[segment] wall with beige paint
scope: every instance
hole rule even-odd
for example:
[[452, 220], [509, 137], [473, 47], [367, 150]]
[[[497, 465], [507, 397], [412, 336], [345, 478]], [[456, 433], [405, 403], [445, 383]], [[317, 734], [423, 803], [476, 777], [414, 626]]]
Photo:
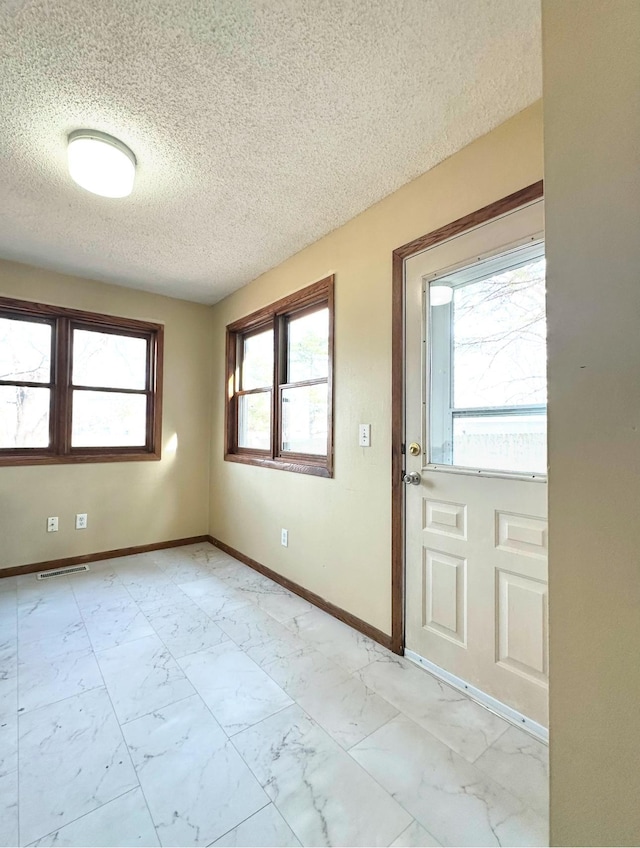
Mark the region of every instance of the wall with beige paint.
[[[211, 361], [211, 308], [8, 262], [0, 261], [0, 295], [163, 323], [165, 327], [163, 453], [161, 461], [13, 467], [0, 467], [0, 568], [208, 533]], [[80, 531], [73, 529], [75, 512], [88, 512], [88, 529]], [[46, 533], [46, 516], [59, 515], [59, 532]], [[172, 435], [177, 434], [177, 450], [171, 451]]]
[[551, 835], [553, 845], [640, 845], [640, 728], [637, 720], [640, 689], [640, 374], [640, 4], [635, 0], [543, 0], [544, 128], [549, 354], [550, 678]]
[[[247, 286], [214, 307], [214, 406], [212, 449], [211, 533], [221, 540], [383, 630], [390, 633], [391, 317], [391, 255], [396, 247], [542, 178], [542, 110], [539, 102]], [[224, 332], [226, 323], [335, 272], [335, 478], [330, 480], [223, 461], [224, 404]], [[372, 423], [372, 447], [358, 448], [357, 425]], [[280, 528], [289, 529], [289, 548], [280, 547]]]

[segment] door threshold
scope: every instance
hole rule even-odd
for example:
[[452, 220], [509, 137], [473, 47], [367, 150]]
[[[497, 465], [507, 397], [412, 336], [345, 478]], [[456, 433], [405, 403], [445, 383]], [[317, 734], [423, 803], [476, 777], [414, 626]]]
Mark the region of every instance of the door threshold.
[[484, 707], [510, 723], [524, 730], [537, 739], [548, 745], [549, 733], [548, 728], [525, 716], [516, 710], [440, 667], [411, 650], [405, 648], [404, 654], [405, 658], [424, 669], [437, 678], [459, 690]]

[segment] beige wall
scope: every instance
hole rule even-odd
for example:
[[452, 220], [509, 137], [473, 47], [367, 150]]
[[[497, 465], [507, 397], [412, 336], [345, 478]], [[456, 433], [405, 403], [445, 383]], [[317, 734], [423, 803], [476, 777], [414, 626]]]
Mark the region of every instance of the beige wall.
[[[0, 295], [165, 323], [163, 454], [162, 461], [15, 467], [0, 467], [0, 568], [208, 533], [211, 363], [211, 308], [11, 263], [0, 261]], [[88, 512], [88, 529], [80, 531], [73, 530], [75, 512]], [[59, 515], [59, 532], [46, 533], [46, 516]], [[178, 437], [177, 450], [173, 453], [166, 448], [174, 432]]]
[[[214, 307], [214, 408], [212, 454], [211, 534], [383, 630], [390, 633], [391, 257], [394, 248], [542, 178], [542, 114], [538, 103], [392, 195]], [[335, 476], [333, 480], [223, 462], [224, 403], [224, 330], [227, 323], [331, 273], [336, 274], [335, 365]], [[372, 423], [372, 447], [358, 448], [357, 424]], [[289, 529], [289, 548], [280, 547], [280, 528]]]
[[640, 252], [640, 3], [636, 0], [543, 0], [546, 245], [548, 262], [549, 406], [551, 836], [554, 845], [640, 845], [640, 662]]

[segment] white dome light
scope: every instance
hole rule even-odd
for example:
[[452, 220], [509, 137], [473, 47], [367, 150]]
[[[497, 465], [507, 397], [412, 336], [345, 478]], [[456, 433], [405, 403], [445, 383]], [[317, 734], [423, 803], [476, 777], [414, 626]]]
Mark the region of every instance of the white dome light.
[[432, 283], [429, 289], [429, 298], [430, 306], [439, 306], [451, 303], [453, 296], [453, 289], [451, 286]]
[[76, 130], [68, 136], [68, 165], [70, 174], [74, 181], [83, 188], [95, 194], [112, 198], [127, 197], [132, 192], [136, 168], [136, 159], [132, 151], [116, 138], [101, 132], [92, 130]]

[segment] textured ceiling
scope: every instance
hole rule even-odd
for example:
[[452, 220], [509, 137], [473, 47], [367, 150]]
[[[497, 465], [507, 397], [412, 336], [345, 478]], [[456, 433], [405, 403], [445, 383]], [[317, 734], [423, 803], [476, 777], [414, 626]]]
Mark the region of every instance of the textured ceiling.
[[[541, 93], [539, 0], [0, 0], [0, 257], [211, 304], [309, 244], [533, 102]], [[72, 183], [66, 170], [66, 137], [72, 129], [99, 128], [123, 140], [136, 154], [139, 165], [133, 195], [122, 201], [93, 196]]]

